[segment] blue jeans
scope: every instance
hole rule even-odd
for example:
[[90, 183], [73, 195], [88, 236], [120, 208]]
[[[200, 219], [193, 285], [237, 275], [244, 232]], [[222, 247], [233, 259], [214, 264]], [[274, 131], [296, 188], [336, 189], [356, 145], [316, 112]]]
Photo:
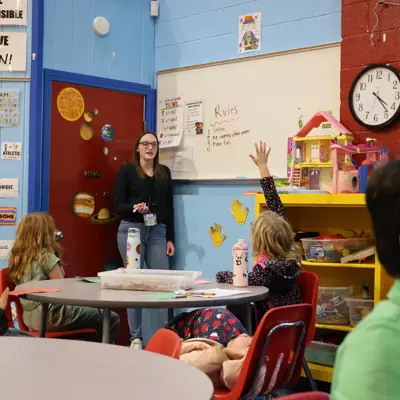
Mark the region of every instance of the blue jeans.
[[[117, 238], [119, 251], [126, 268], [127, 237], [129, 228], [137, 228], [140, 230], [141, 242], [141, 248], [140, 253], [141, 257], [140, 264], [140, 268], [157, 269], [169, 269], [169, 260], [166, 251], [166, 229], [165, 225], [160, 224], [150, 227], [145, 227], [143, 223], [133, 223], [125, 221], [121, 221], [118, 231]], [[128, 322], [130, 330], [131, 340], [139, 338], [143, 339], [142, 328], [142, 309], [128, 309]], [[159, 328], [165, 327], [167, 320], [167, 310], [158, 310], [157, 321]]]

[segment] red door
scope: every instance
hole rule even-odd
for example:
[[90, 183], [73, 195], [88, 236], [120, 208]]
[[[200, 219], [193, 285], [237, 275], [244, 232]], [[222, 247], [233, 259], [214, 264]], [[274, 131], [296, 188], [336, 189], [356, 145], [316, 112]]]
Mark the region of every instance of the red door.
[[[116, 173], [122, 164], [130, 161], [134, 144], [143, 129], [144, 96], [88, 86], [66, 84], [62, 82], [52, 82], [51, 137], [49, 203], [49, 211], [55, 219], [56, 227], [64, 233], [62, 243], [64, 250], [63, 260], [67, 277], [82, 276], [93, 276], [107, 268], [118, 267], [122, 265], [117, 246], [116, 236], [119, 221], [113, 213], [113, 190]], [[124, 310], [118, 342], [127, 342], [129, 336]]]

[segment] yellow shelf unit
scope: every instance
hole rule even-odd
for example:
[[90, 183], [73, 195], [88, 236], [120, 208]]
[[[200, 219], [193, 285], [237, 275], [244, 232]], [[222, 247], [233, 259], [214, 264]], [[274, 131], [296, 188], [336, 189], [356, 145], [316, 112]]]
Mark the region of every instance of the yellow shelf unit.
[[[285, 207], [285, 213], [294, 231], [330, 233], [344, 232], [346, 230], [359, 230], [363, 229], [368, 233], [372, 232], [370, 218], [367, 208], [364, 194], [281, 194], [281, 199]], [[305, 270], [315, 272], [319, 277], [319, 285], [323, 287], [332, 287], [353, 286], [360, 289], [363, 284], [367, 283], [374, 288], [374, 300], [375, 304], [385, 298], [394, 280], [386, 274], [376, 256], [375, 261], [367, 263], [351, 263], [347, 264], [335, 263], [320, 263], [303, 261], [302, 265]], [[332, 367], [309, 363], [314, 379], [327, 382], [331, 382], [333, 371]], [[266, 208], [266, 202], [263, 194], [255, 194], [255, 216], [260, 215]], [[349, 332], [353, 329], [350, 325], [332, 325], [316, 324], [316, 328], [336, 331]]]
[[332, 162], [318, 162], [320, 163], [314, 162], [305, 162], [303, 163], [296, 163], [294, 167], [297, 168], [317, 168], [315, 169], [322, 168], [333, 168], [333, 166]]

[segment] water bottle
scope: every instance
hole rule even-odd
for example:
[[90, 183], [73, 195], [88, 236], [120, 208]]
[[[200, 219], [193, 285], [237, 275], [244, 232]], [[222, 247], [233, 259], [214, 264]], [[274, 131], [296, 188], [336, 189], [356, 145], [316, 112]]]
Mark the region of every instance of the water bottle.
[[129, 228], [128, 232], [127, 245], [126, 268], [133, 269], [140, 269], [140, 243], [141, 245], [140, 236], [140, 230], [136, 228]]
[[248, 287], [248, 246], [243, 239], [239, 239], [237, 243], [233, 247], [232, 251], [233, 257], [233, 286], [238, 287]]

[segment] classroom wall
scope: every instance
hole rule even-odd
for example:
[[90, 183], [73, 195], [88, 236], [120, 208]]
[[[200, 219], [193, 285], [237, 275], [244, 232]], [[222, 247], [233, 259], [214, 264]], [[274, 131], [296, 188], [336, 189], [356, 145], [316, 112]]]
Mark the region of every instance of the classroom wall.
[[[371, 136], [377, 138], [377, 145], [384, 144], [388, 145], [393, 156], [397, 157], [400, 153], [400, 123], [396, 124], [387, 131], [379, 133], [369, 131], [357, 123], [352, 116], [349, 109], [348, 98], [351, 83], [362, 68], [373, 63], [390, 63], [400, 70], [400, 55], [399, 51], [400, 41], [400, 7], [388, 5], [384, 7], [377, 6], [377, 0], [343, 0], [342, 17], [342, 29], [343, 39], [341, 51], [341, 122], [351, 131], [355, 134], [358, 140], [362, 141]], [[376, 24], [375, 7], [379, 20], [374, 32], [373, 45], [370, 38], [372, 30]], [[386, 36], [386, 41], [382, 41], [384, 32]]]
[[[160, 14], [155, 23], [155, 72], [162, 70], [224, 60], [237, 58], [238, 17], [243, 14], [262, 11], [262, 50], [253, 54], [275, 52], [340, 41], [341, 37], [341, 0], [281, 0], [277, 1], [267, 0], [246, 1], [242, 0], [216, 0], [212, 1], [196, 0], [160, 0]], [[213, 277], [218, 269], [232, 269], [231, 248], [238, 238], [250, 239], [250, 224], [254, 214], [254, 198], [242, 195], [245, 191], [255, 189], [260, 190], [258, 186], [244, 185], [222, 185], [187, 184], [175, 186], [176, 240], [177, 252], [174, 263], [177, 268], [199, 269], [204, 271], [204, 276]], [[237, 199], [250, 209], [246, 225], [238, 225], [229, 212], [233, 199]], [[214, 222], [220, 223], [227, 238], [220, 248], [212, 246], [208, 230]]]
[[[6, 160], [0, 160], [0, 178], [19, 178], [19, 199], [14, 199], [0, 198], [0, 206], [17, 207], [17, 222], [27, 212], [28, 206], [28, 176], [29, 154], [29, 108], [30, 82], [12, 81], [8, 82], [0, 81], [0, 89], [20, 89], [20, 123], [18, 127], [12, 128], [0, 128], [0, 142], [22, 142], [22, 161]], [[0, 73], [0, 77], [29, 77], [31, 68], [31, 44], [32, 2], [28, 0], [28, 22], [27, 27], [16, 27], [10, 26], [0, 27], [0, 32], [8, 32], [12, 31], [23, 32], [28, 32], [27, 55], [27, 71], [24, 73]], [[13, 240], [15, 236], [16, 227], [0, 226], [0, 240]], [[7, 266], [7, 260], [0, 260], [0, 269]]]
[[[153, 84], [154, 34], [154, 20], [150, 15], [150, 0], [45, 0], [44, 16], [45, 20], [44, 41], [44, 67], [59, 70], [146, 84]], [[97, 36], [92, 29], [93, 19], [98, 16], [102, 16], [108, 18], [110, 25], [110, 33], [104, 37]]]

